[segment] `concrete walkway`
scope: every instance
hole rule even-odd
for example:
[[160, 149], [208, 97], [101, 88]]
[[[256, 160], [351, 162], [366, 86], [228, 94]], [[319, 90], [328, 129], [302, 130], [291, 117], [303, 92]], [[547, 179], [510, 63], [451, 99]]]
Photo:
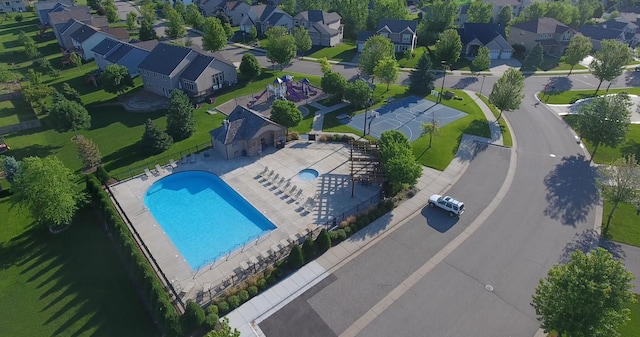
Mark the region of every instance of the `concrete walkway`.
[[504, 145], [500, 126], [492, 112], [490, 108], [477, 96], [475, 92], [468, 90], [463, 90], [466, 94], [470, 96], [473, 101], [478, 105], [484, 114], [488, 122], [490, 130], [491, 138], [491, 143], [498, 145]]
[[312, 126], [312, 131], [317, 132], [322, 132], [324, 119], [324, 115], [331, 112], [338, 110], [349, 105], [351, 103], [343, 102], [339, 103], [330, 107], [326, 107], [316, 102], [310, 102], [309, 105], [319, 109], [315, 114], [314, 119]]

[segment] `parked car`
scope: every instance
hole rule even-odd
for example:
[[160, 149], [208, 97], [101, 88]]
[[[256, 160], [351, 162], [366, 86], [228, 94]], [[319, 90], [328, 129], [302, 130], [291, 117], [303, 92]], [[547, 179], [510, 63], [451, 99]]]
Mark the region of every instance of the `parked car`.
[[464, 203], [453, 198], [449, 196], [442, 196], [437, 194], [433, 194], [429, 199], [429, 205], [432, 207], [438, 207], [446, 211], [448, 211], [450, 216], [458, 216], [464, 213]]

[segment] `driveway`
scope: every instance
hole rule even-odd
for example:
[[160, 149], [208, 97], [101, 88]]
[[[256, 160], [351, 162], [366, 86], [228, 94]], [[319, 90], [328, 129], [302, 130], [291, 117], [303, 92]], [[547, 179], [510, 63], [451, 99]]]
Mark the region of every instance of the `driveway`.
[[126, 21], [126, 17], [129, 12], [134, 12], [138, 15], [138, 10], [136, 9], [134, 4], [133, 2], [125, 1], [118, 1], [116, 2], [115, 2], [119, 18]]

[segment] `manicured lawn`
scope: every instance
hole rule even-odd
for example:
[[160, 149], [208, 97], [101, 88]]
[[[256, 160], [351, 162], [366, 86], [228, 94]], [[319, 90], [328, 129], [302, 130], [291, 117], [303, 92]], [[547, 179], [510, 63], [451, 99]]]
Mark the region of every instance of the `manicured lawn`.
[[[640, 125], [636, 124], [631, 124], [625, 140], [621, 145], [616, 148], [613, 148], [601, 145], [598, 148], [594, 160], [597, 164], [609, 164], [622, 157], [625, 155], [635, 154], [636, 158], [640, 158]], [[569, 115], [564, 116], [564, 120], [574, 128], [577, 121], [576, 116]], [[593, 146], [588, 142], [583, 140], [583, 142], [587, 148], [587, 149], [591, 154], [593, 151]]]
[[[606, 232], [606, 237], [618, 242], [640, 247], [640, 226], [638, 226], [638, 222], [640, 219], [640, 215], [637, 215], [637, 206], [632, 204], [620, 203], [613, 215], [607, 231]], [[603, 210], [602, 223], [602, 231], [604, 236], [608, 217], [612, 208], [612, 203], [605, 201]]]
[[[562, 91], [554, 92], [547, 96], [547, 95], [541, 93], [537, 95], [541, 100], [548, 104], [570, 104], [575, 103], [577, 100], [596, 96], [595, 95], [595, 89], [593, 90], [580, 90]], [[640, 95], [640, 87], [632, 87], [628, 88], [609, 89], [608, 93], [626, 92], [630, 94], [636, 95]], [[606, 88], [606, 84], [603, 84], [598, 93], [600, 95], [604, 95]]]
[[312, 129], [312, 126], [316, 111], [318, 111], [318, 109], [310, 105], [305, 105], [305, 108], [309, 110], [309, 113], [305, 116], [303, 116], [303, 120], [295, 127], [289, 128], [289, 131], [294, 131], [299, 133], [300, 134], [305, 134], [309, 133]]
[[636, 294], [636, 303], [631, 305], [631, 311], [630, 320], [625, 324], [618, 329], [618, 331], [622, 337], [636, 337], [640, 335], [640, 295]]
[[[534, 71], [551, 71], [568, 70], [572, 69], [570, 65], [560, 61], [560, 59], [552, 56], [545, 55], [543, 58], [543, 62]], [[574, 66], [573, 70], [587, 69], [587, 68], [579, 64]], [[524, 62], [524, 57], [514, 56], [518, 61], [522, 63]], [[530, 69], [524, 69], [527, 70], [532, 70]]]
[[34, 113], [22, 99], [13, 100], [0, 101], [0, 127], [19, 123], [25, 121], [31, 120], [36, 118]]
[[397, 56], [399, 65], [402, 68], [416, 68], [419, 60], [426, 51], [426, 47], [418, 47], [414, 49], [414, 56], [408, 59], [403, 57], [402, 56], [401, 54]]
[[[512, 146], [512, 139], [509, 128], [503, 118], [499, 119], [499, 124], [501, 129], [503, 141], [503, 145], [510, 147]], [[491, 110], [495, 118], [499, 117], [499, 112], [494, 105], [489, 102], [488, 98], [482, 95], [476, 94]]]
[[332, 60], [343, 62], [351, 62], [355, 56], [357, 52], [356, 45], [355, 41], [346, 40], [334, 47], [326, 47], [315, 52], [308, 56], [312, 58], [319, 58], [326, 57], [327, 59]]

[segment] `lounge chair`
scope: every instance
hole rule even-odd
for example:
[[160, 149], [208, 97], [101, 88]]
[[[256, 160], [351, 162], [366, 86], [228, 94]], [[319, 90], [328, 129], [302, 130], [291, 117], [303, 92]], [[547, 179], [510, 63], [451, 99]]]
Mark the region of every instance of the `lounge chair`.
[[268, 174], [267, 174], [262, 177], [266, 180], [269, 180], [274, 174], [274, 170], [270, 170]]
[[285, 180], [284, 176], [283, 178], [282, 176], [279, 180], [274, 183], [274, 185], [278, 188], [284, 184]]
[[152, 176], [152, 174], [149, 169], [150, 168], [145, 168], [145, 174], [148, 178]]
[[285, 184], [280, 189], [283, 193], [287, 193], [288, 189], [291, 187], [291, 183], [288, 179]]
[[163, 170], [159, 164], [156, 164], [155, 167], [157, 173], [160, 174], [162, 170]]
[[177, 163], [171, 158], [169, 162], [171, 167], [173, 168], [177, 167]]
[[291, 185], [290, 188], [283, 192], [288, 196], [291, 196], [298, 191], [297, 185]]
[[279, 173], [276, 173], [271, 179], [271, 181], [274, 185], [277, 182], [280, 177]]
[[303, 192], [302, 189], [298, 189], [296, 193], [291, 196], [291, 198], [295, 201], [299, 200], [301, 197]]
[[308, 199], [310, 200], [308, 204], [306, 205], [305, 210], [309, 212], [312, 212], [314, 209], [316, 205], [316, 199], [312, 198]]
[[267, 165], [266, 167], [265, 165], [264, 170], [259, 173], [258, 172], [258, 177], [262, 177], [267, 173], [269, 169]]

